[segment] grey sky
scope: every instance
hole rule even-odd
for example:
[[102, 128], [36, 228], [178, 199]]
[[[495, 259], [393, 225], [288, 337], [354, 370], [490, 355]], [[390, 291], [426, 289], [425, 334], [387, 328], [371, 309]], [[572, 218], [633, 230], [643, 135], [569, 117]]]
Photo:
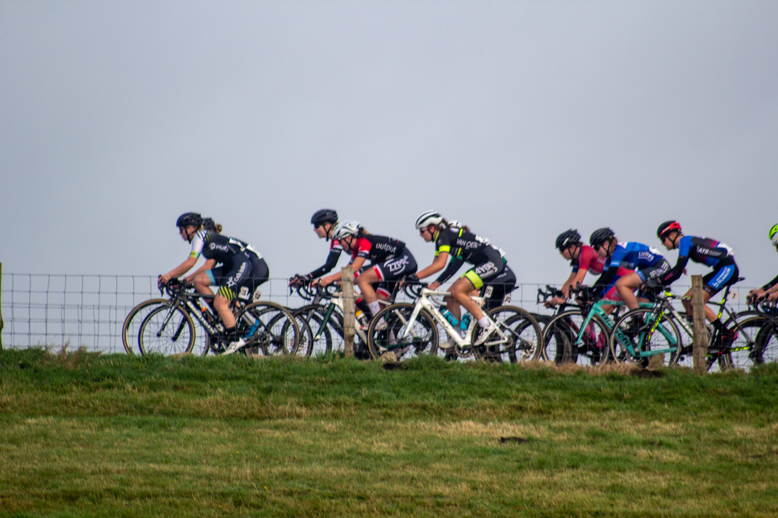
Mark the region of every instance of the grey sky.
[[419, 238], [412, 224], [420, 212], [431, 207], [465, 223], [503, 249], [521, 282], [561, 282], [570, 270], [552, 247], [557, 233], [574, 226], [586, 237], [597, 227], [612, 226], [620, 238], [660, 247], [654, 229], [665, 219], [678, 218], [688, 233], [718, 238], [733, 247], [747, 285], [760, 285], [774, 276], [778, 259], [766, 236], [778, 219], [773, 191], [778, 155], [778, 2], [591, 2], [464, 2], [182, 1], [80, 2], [0, 0], [0, 174], [2, 178], [0, 256], [5, 272], [144, 274], [164, 273], [185, 259], [189, 247], [178, 238], [173, 222], [182, 211], [198, 211], [223, 223], [226, 233], [249, 241], [266, 256], [273, 278], [308, 271], [324, 262], [328, 245], [315, 237], [308, 222], [313, 210], [332, 206], [346, 219], [358, 219], [372, 232], [405, 239], [422, 267], [430, 263], [434, 249]]

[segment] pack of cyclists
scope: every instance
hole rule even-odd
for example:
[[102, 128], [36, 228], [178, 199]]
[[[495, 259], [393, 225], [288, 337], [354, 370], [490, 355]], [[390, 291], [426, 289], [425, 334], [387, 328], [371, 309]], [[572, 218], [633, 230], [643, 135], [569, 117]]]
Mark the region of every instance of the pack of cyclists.
[[[415, 258], [404, 242], [388, 236], [371, 234], [357, 221], [340, 222], [336, 210], [322, 209], [313, 214], [310, 221], [317, 236], [330, 242], [328, 255], [323, 265], [306, 274], [295, 274], [289, 281], [290, 288], [310, 284], [323, 287], [340, 280], [341, 273], [328, 274], [337, 266], [342, 252], [347, 252], [362, 297], [356, 301], [370, 319], [380, 311], [379, 300], [387, 300], [398, 286], [438, 275], [428, 287], [434, 290], [451, 279], [465, 263], [471, 266], [448, 287], [446, 319], [456, 328], [459, 324], [463, 334], [471, 317], [478, 322], [480, 331], [474, 345], [481, 345], [495, 329], [483, 312], [507, 302], [516, 285], [516, 278], [504, 253], [487, 239], [454, 220], [447, 220], [436, 210], [425, 211], [416, 219], [415, 226], [424, 241], [436, 245], [432, 263], [418, 271]], [[565, 230], [555, 239], [555, 248], [573, 268], [557, 295], [546, 303], [546, 307], [554, 307], [571, 299], [573, 288], [585, 285], [586, 273], [600, 275], [591, 288], [599, 299], [621, 301], [630, 309], [638, 308], [640, 287], [668, 286], [680, 278], [690, 260], [710, 267], [711, 271], [703, 277], [705, 302], [722, 289], [738, 281], [739, 272], [732, 249], [724, 243], [711, 238], [685, 235], [678, 221], [670, 220], [659, 225], [656, 236], [667, 251], [678, 249], [678, 261], [672, 267], [659, 251], [645, 244], [632, 241], [620, 242], [611, 228], [599, 228], [592, 233], [587, 246], [576, 229]], [[189, 257], [181, 264], [159, 278], [160, 285], [184, 275], [195, 266], [201, 254], [206, 263], [183, 279], [201, 294], [213, 295], [212, 286], [217, 287], [213, 305], [225, 325], [228, 355], [239, 350], [246, 344], [235, 331], [236, 323], [229, 304], [236, 299], [249, 300], [255, 289], [269, 279], [269, 270], [261, 255], [245, 241], [221, 235], [222, 226], [196, 213], [184, 213], [176, 221], [180, 237], [192, 245]], [[748, 292], [751, 303], [778, 300], [778, 276], [758, 289]], [[710, 323], [722, 331], [722, 347], [735, 340], [735, 331], [726, 330], [714, 312], [706, 304], [705, 315]], [[778, 252], [778, 227], [778, 223], [769, 230], [769, 238]], [[688, 292], [683, 302], [688, 315], [693, 315]], [[484, 309], [471, 297], [474, 293], [484, 298]], [[440, 345], [445, 350], [454, 346], [454, 341]]]

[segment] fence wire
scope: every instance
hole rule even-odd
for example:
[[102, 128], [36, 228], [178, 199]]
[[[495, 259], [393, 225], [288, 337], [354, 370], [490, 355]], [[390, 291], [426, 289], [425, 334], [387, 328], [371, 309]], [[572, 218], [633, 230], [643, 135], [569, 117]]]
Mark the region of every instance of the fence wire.
[[[7, 348], [49, 347], [57, 350], [65, 345], [72, 349], [82, 347], [88, 350], [109, 353], [124, 352], [121, 336], [124, 319], [133, 307], [146, 300], [160, 297], [156, 276], [120, 275], [67, 275], [2, 273], [2, 345]], [[262, 292], [261, 300], [267, 300], [289, 307], [301, 307], [305, 302], [295, 294], [289, 294], [287, 278], [272, 278], [258, 289]], [[538, 288], [545, 288], [546, 283], [525, 283], [518, 286], [512, 294], [511, 303], [534, 313], [551, 315], [554, 311], [537, 304]], [[746, 310], [745, 297], [750, 287], [738, 287], [731, 290], [737, 295], [727, 305], [734, 310]], [[689, 285], [673, 285], [673, 292], [683, 294], [689, 289]], [[717, 295], [711, 300], [718, 301], [721, 295]]]

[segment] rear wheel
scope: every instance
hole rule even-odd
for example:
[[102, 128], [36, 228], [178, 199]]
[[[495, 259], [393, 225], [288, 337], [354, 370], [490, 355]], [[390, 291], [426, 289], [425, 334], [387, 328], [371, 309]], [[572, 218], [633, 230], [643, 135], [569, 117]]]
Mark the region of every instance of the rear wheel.
[[724, 328], [737, 330], [737, 336], [732, 344], [724, 354], [727, 358], [727, 367], [734, 368], [749, 369], [752, 364], [762, 364], [776, 361], [776, 355], [778, 351], [778, 330], [774, 321], [766, 316], [755, 314], [737, 320], [737, 326], [732, 320], [726, 323]]
[[498, 362], [508, 362], [515, 363], [539, 359], [542, 354], [542, 332], [538, 323], [529, 313], [520, 308], [513, 306], [503, 306], [492, 309], [488, 315], [498, 326], [503, 336], [496, 332], [489, 337], [484, 345], [472, 348], [477, 359]]
[[264, 355], [272, 355], [295, 354], [300, 341], [300, 331], [295, 318], [290, 312], [280, 305], [270, 302], [255, 302], [242, 309], [236, 318], [238, 333], [247, 344], [241, 351], [245, 354]]
[[579, 310], [571, 310], [558, 315], [549, 322], [544, 330], [544, 342], [546, 349], [545, 355], [547, 359], [558, 364], [575, 363], [586, 366], [593, 366], [608, 362], [610, 357], [609, 340], [610, 329], [599, 316], [593, 315], [584, 328], [582, 327], [587, 317]]
[[407, 303], [398, 303], [386, 307], [379, 312], [372, 320], [367, 333], [368, 348], [372, 357], [377, 359], [389, 352], [393, 352], [397, 360], [414, 357], [424, 354], [436, 355], [438, 343], [437, 325], [429, 313], [425, 310], [420, 311], [414, 322], [409, 323], [415, 305]]
[[150, 312], [143, 321], [139, 333], [139, 347], [142, 355], [154, 353], [169, 355], [188, 353], [192, 351], [195, 341], [195, 327], [190, 315], [179, 306], [174, 307], [159, 307]]

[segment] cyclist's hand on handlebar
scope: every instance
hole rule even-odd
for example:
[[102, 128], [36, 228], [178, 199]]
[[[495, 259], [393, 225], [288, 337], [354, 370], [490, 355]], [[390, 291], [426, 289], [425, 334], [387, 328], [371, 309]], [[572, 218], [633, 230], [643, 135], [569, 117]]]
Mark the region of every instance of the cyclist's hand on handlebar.
[[436, 281], [427, 286], [427, 289], [432, 290], [437, 290], [440, 286], [442, 284]]
[[160, 289], [164, 288], [167, 283], [170, 279], [170, 276], [166, 274], [162, 275], [158, 275], [158, 286]]
[[419, 277], [415, 274], [409, 274], [411, 275], [407, 275], [400, 280], [399, 285], [402, 289], [406, 284], [414, 284], [419, 282]]
[[544, 306], [548, 308], [555, 307], [558, 305], [563, 304], [567, 301], [567, 298], [563, 296], [556, 296], [548, 300], [544, 303]]
[[310, 282], [310, 278], [306, 275], [296, 274], [289, 280], [289, 286], [293, 288], [297, 288], [302, 286]]

